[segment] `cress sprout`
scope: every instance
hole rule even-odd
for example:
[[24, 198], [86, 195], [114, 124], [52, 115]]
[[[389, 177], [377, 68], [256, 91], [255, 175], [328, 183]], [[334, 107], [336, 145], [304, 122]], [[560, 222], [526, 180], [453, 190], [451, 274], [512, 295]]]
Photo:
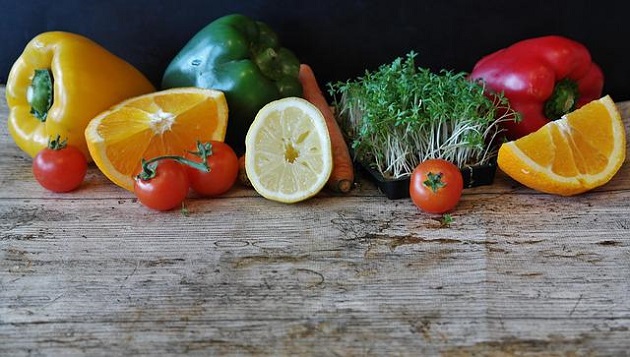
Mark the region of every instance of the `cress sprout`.
[[507, 99], [499, 92], [490, 97], [485, 94], [483, 82], [469, 80], [466, 72], [455, 73], [444, 69], [435, 74], [428, 69], [415, 66], [416, 53], [410, 52], [404, 60], [399, 57], [390, 64], [381, 65], [375, 72], [366, 71], [362, 77], [344, 82], [329, 83], [328, 87], [340, 126], [353, 151], [354, 160], [379, 172], [386, 179], [407, 178], [419, 163], [428, 159], [439, 158], [451, 161], [460, 168], [491, 163], [495, 159], [502, 130], [499, 124], [507, 120], [517, 120], [518, 116], [509, 107]]

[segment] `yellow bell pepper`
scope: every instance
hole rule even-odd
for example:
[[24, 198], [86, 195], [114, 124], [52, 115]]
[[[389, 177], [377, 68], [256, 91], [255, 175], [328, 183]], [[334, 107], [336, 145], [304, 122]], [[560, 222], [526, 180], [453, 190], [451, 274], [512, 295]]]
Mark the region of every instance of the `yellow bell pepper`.
[[155, 91], [155, 88], [143, 74], [130, 64], [89, 39], [73, 33], [55, 31], [42, 33], [31, 40], [11, 68], [6, 85], [6, 98], [9, 109], [8, 125], [9, 131], [18, 147], [33, 157], [46, 146], [50, 137], [67, 138], [67, 144], [77, 147], [83, 152], [87, 159], [91, 160], [85, 141], [84, 131], [89, 121], [101, 112], [126, 99], [139, 95]]

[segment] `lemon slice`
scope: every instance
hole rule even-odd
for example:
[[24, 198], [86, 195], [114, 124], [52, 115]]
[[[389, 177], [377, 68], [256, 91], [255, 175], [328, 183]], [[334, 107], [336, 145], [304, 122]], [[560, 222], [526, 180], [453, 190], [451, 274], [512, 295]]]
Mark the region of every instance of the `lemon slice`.
[[262, 196], [271, 200], [286, 203], [295, 203], [309, 198], [321, 191], [330, 176], [333, 167], [331, 143], [325, 120], [319, 109], [305, 99], [294, 97], [288, 97], [268, 103], [257, 114], [246, 135], [246, 145], [245, 166], [248, 178], [256, 191]]

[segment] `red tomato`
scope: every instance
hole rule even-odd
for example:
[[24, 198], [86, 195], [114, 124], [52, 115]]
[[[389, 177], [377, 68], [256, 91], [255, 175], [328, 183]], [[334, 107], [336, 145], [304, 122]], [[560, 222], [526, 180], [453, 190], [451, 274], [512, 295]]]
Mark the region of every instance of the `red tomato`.
[[[218, 141], [211, 141], [211, 153], [207, 158], [207, 164], [211, 171], [207, 172], [188, 166], [186, 168], [190, 181], [191, 188], [200, 195], [208, 197], [217, 196], [227, 192], [234, 184], [238, 176], [239, 170], [239, 163], [238, 158], [234, 151], [228, 144]], [[200, 163], [203, 159], [193, 153], [188, 152], [185, 157], [190, 160]]]
[[417, 207], [426, 212], [436, 214], [441, 214], [450, 211], [455, 208], [459, 201], [463, 190], [463, 180], [461, 172], [458, 167], [448, 161], [440, 159], [430, 159], [419, 164], [413, 171], [410, 182], [410, 195], [412, 200]]
[[32, 164], [32, 171], [37, 181], [45, 188], [54, 192], [69, 192], [79, 187], [83, 181], [87, 170], [87, 162], [85, 156], [76, 148], [72, 146], [64, 146], [60, 149], [46, 148], [40, 151], [35, 157]]
[[176, 161], [168, 159], [158, 161], [155, 171], [155, 176], [146, 180], [136, 177], [134, 184], [134, 192], [139, 201], [144, 205], [150, 208], [161, 211], [166, 211], [174, 208], [180, 206], [186, 197], [190, 187], [188, 177], [184, 168], [181, 164]]

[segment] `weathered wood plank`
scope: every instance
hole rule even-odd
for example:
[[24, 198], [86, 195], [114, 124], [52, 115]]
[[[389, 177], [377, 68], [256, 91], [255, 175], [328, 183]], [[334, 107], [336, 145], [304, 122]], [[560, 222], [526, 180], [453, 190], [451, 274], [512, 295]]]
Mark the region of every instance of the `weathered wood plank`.
[[[179, 211], [157, 213], [144, 208], [127, 192], [108, 183], [93, 166], [85, 185], [77, 192], [62, 195], [45, 192], [30, 178], [30, 162], [11, 142], [5, 126], [0, 128], [0, 255], [0, 356], [46, 355], [258, 355], [377, 356], [435, 355], [452, 356], [625, 356], [630, 348], [630, 169], [627, 164], [608, 185], [576, 197], [558, 197], [537, 193], [522, 187], [499, 173], [495, 184], [465, 191], [450, 227], [442, 227], [437, 217], [419, 212], [409, 200], [388, 200], [364, 179], [349, 197], [325, 193], [300, 204], [286, 205], [265, 200], [251, 190], [237, 187], [224, 197], [210, 200], [193, 198], [187, 200], [188, 215]], [[6, 119], [6, 107], [0, 107], [0, 118]], [[625, 119], [630, 106], [622, 103]]]
[[[451, 228], [438, 228], [437, 222], [404, 203], [384, 201], [378, 198], [319, 199], [306, 210], [288, 206], [269, 207], [268, 202], [237, 198], [217, 200], [211, 209], [191, 207], [195, 218], [173, 213], [157, 216], [151, 211], [133, 222], [124, 217], [139, 217], [137, 203], [107, 200], [98, 208], [81, 200], [69, 201], [57, 209], [45, 208], [46, 202], [27, 202], [18, 214], [29, 219], [9, 229], [3, 238], [2, 272], [9, 272], [10, 281], [3, 281], [1, 315], [5, 324], [69, 324], [87, 322], [126, 322], [130, 313], [142, 315], [144, 324], [164, 324], [196, 311], [199, 324], [227, 321], [273, 325], [275, 315], [283, 322], [298, 323], [305, 318], [334, 326], [337, 317], [393, 326], [387, 337], [401, 319], [444, 325], [453, 324], [443, 338], [449, 340], [465, 335], [474, 342], [484, 341], [483, 329], [470, 327], [474, 321], [507, 325], [530, 320], [544, 325], [555, 319], [565, 320], [591, 339], [592, 319], [628, 327], [630, 303], [625, 297], [630, 288], [628, 228], [614, 222], [624, 222], [620, 210], [596, 219], [612, 229], [596, 228], [588, 210], [566, 218], [560, 201], [536, 197], [523, 205], [523, 197], [506, 197], [504, 205], [531, 207], [518, 218], [504, 220], [505, 214], [466, 198], [462, 203], [462, 211]], [[508, 331], [500, 337], [509, 339], [511, 335], [544, 340], [539, 331]], [[230, 225], [220, 224], [226, 212], [232, 212], [235, 219]], [[541, 219], [537, 206], [544, 204], [552, 211]], [[246, 222], [256, 215], [266, 217], [253, 226]], [[606, 193], [608, 202], [615, 202], [621, 195]], [[593, 199], [584, 199], [581, 206], [591, 208]], [[506, 226], [497, 228], [497, 221], [503, 219]], [[264, 337], [255, 334], [251, 339], [261, 341]], [[571, 230], [584, 232], [577, 238]], [[538, 219], [538, 227], [527, 223]], [[2, 212], [3, 218], [16, 212]], [[81, 219], [73, 212], [82, 212]]]

